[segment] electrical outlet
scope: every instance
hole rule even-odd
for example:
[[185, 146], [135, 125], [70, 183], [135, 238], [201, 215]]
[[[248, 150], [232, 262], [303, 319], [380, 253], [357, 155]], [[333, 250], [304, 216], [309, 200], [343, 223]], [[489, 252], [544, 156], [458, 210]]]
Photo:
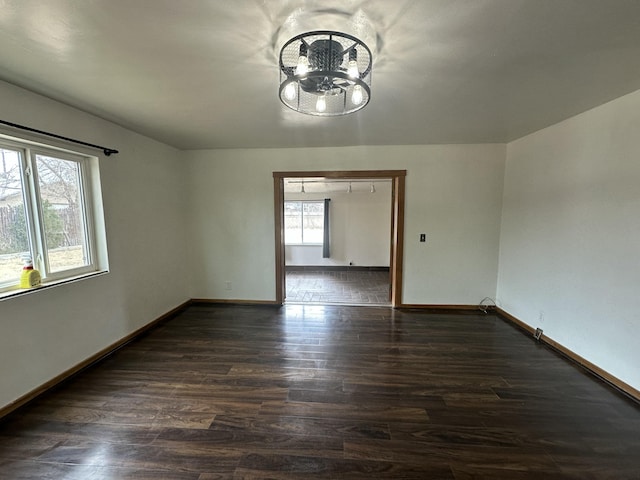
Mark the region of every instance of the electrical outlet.
[[230, 281], [225, 281], [225, 290], [229, 291], [232, 290], [232, 282]]
[[540, 340], [543, 334], [543, 330], [539, 328], [536, 328], [534, 335], [535, 340]]
[[426, 235], [425, 233], [421, 233], [419, 237], [419, 241], [422, 242], [426, 242]]

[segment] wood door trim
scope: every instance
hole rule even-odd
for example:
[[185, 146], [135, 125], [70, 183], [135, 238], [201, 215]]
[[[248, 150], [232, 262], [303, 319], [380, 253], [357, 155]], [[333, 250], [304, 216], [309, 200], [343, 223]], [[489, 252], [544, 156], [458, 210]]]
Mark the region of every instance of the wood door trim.
[[392, 227], [393, 231], [392, 258], [393, 262], [392, 275], [391, 302], [394, 307], [402, 305], [402, 266], [404, 239], [404, 214], [405, 192], [405, 176], [397, 176], [393, 178], [394, 187], [393, 208], [393, 222]]
[[297, 171], [273, 172], [274, 178], [297, 178], [320, 177], [328, 178], [332, 179], [367, 178], [391, 179], [402, 176], [402, 177], [406, 176], [406, 170], [359, 170], [355, 171]]
[[393, 307], [401, 306], [402, 300], [403, 248], [404, 242], [404, 219], [405, 185], [406, 170], [358, 170], [356, 171], [299, 171], [273, 172], [274, 186], [275, 265], [276, 280], [275, 289], [276, 303], [283, 304], [285, 297], [285, 274], [284, 233], [283, 215], [284, 207], [284, 178], [299, 178], [320, 177], [334, 179], [356, 179], [360, 178], [375, 179], [391, 179], [393, 184], [392, 213], [392, 234], [390, 268], [392, 281], [391, 290], [391, 302]]
[[284, 176], [277, 177], [274, 173], [274, 204], [275, 246], [276, 276], [275, 293], [276, 297], [275, 302], [279, 304], [284, 304], [285, 288], [285, 275], [284, 266], [285, 262], [284, 241]]

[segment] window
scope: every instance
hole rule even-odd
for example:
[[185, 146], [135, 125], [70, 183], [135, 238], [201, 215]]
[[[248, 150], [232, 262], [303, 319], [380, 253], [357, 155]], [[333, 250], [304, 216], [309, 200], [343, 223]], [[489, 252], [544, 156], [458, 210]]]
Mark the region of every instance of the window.
[[324, 220], [324, 201], [284, 201], [284, 208], [285, 244], [304, 244], [321, 245], [323, 242]]
[[43, 283], [66, 279], [99, 270], [98, 249], [95, 232], [93, 209], [94, 201], [91, 176], [97, 174], [97, 159], [61, 149], [2, 137], [0, 141], [0, 292], [17, 288], [25, 260], [31, 258], [35, 267], [40, 271]]

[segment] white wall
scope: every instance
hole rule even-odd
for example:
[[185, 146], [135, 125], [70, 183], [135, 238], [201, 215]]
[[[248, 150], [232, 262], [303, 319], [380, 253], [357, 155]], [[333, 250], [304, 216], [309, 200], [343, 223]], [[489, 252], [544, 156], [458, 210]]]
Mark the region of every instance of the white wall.
[[543, 328], [545, 334], [605, 370], [636, 388], [640, 388], [640, 349], [637, 344], [640, 327], [640, 90], [516, 141], [508, 145], [501, 238], [498, 298], [504, 309], [533, 327]]
[[109, 274], [0, 301], [0, 407], [8, 404], [190, 298], [187, 283], [185, 216], [185, 174], [178, 151], [87, 114], [8, 84], [0, 82], [0, 101], [3, 119], [63, 135], [119, 149], [121, 153], [100, 159], [100, 167], [110, 265]]
[[[192, 224], [192, 253], [196, 261], [192, 273], [194, 298], [265, 300], [275, 300], [274, 208], [272, 171], [407, 169], [405, 215], [404, 302], [430, 304], [476, 304], [486, 296], [494, 296], [497, 276], [498, 249], [505, 150], [505, 145], [449, 145], [443, 146], [356, 147], [299, 149], [211, 150], [186, 152], [190, 173]], [[418, 239], [421, 232], [427, 233], [428, 243], [419, 243]], [[225, 290], [225, 281], [231, 282], [231, 290]]]
[[366, 190], [355, 190], [351, 193], [342, 192], [318, 193], [285, 193], [285, 200], [319, 200], [330, 197], [330, 236], [331, 258], [322, 258], [322, 246], [312, 245], [286, 245], [285, 250], [285, 265], [338, 266], [349, 265], [351, 261], [355, 266], [390, 266], [391, 211], [392, 201], [391, 182], [377, 182], [375, 193], [371, 193], [366, 183]]

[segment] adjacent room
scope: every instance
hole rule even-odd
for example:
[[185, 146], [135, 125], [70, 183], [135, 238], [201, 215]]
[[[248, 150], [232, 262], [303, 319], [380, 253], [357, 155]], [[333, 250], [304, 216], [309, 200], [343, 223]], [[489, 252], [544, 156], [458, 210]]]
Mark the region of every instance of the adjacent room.
[[392, 223], [391, 179], [305, 178], [285, 178], [284, 215], [284, 227], [286, 290], [285, 302], [290, 303], [317, 304], [390, 305], [390, 247]]
[[637, 479], [640, 468], [640, 351], [637, 347], [640, 276], [640, 2], [624, 0], [340, 0], [136, 1], [8, 0], [0, 14], [0, 479], [372, 479]]

